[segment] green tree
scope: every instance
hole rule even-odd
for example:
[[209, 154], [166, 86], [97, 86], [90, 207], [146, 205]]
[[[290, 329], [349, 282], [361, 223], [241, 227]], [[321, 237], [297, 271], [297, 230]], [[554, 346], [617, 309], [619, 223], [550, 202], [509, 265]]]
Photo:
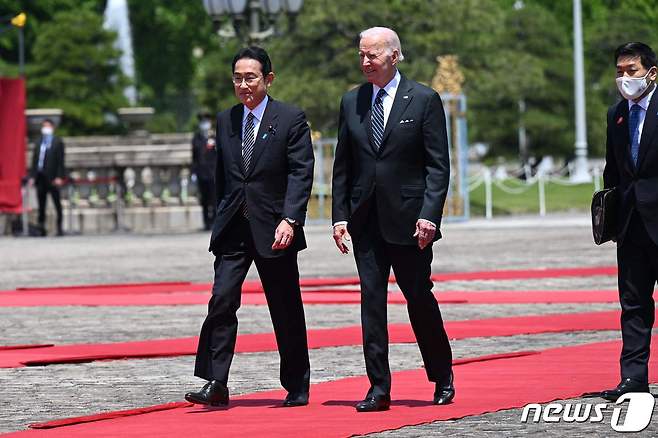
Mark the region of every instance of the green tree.
[[106, 115], [115, 112], [116, 108], [127, 104], [121, 90], [125, 83], [118, 64], [119, 51], [112, 46], [117, 35], [103, 29], [100, 15], [89, 10], [79, 10], [56, 13], [50, 22], [41, 25], [33, 47], [34, 62], [28, 70], [28, 103], [30, 107], [58, 107], [64, 110], [65, 116], [62, 127], [64, 132], [73, 133], [97, 133], [106, 130]]
[[175, 129], [185, 128], [196, 106], [192, 91], [194, 87], [193, 80], [197, 64], [193, 55], [194, 47], [204, 50], [215, 42], [211, 29], [211, 24], [201, 1], [179, 0], [129, 0], [130, 15], [137, 75], [137, 83], [141, 102], [154, 107], [161, 117], [175, 120]]

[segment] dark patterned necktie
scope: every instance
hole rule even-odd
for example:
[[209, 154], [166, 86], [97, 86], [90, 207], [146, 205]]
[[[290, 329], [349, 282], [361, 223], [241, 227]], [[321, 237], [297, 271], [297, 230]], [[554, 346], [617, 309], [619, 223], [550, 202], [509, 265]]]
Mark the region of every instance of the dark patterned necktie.
[[639, 134], [639, 125], [642, 108], [639, 104], [634, 104], [631, 108], [629, 118], [629, 134], [631, 142], [631, 156], [634, 164], [637, 168], [637, 161], [638, 161], [640, 137]]
[[[244, 130], [242, 154], [244, 171], [245, 175], [246, 175], [249, 169], [251, 158], [252, 158], [255, 141], [255, 130], [254, 115], [250, 112], [247, 117], [247, 118]], [[242, 205], [242, 213], [245, 218], [249, 218], [246, 200], [246, 192], [245, 194], [245, 199]]]
[[255, 125], [254, 121], [255, 119], [254, 114], [250, 112], [247, 117], [247, 118], [244, 130], [243, 143], [243, 148], [242, 152], [244, 169], [245, 175], [248, 171], [253, 152], [255, 141]]
[[378, 151], [382, 142], [384, 130], [384, 117], [383, 98], [386, 93], [385, 89], [380, 89], [377, 94], [372, 109], [372, 114], [371, 119], [374, 145]]

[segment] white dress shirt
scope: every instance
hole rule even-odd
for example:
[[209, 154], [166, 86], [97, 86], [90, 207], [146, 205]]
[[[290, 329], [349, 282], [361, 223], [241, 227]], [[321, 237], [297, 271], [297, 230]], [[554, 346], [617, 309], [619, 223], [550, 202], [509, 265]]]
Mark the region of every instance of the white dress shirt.
[[[385, 128], [389, 117], [396, 94], [401, 77], [400, 73], [396, 70], [394, 78], [386, 85], [383, 88], [386, 94], [383, 96], [382, 100], [384, 115], [384, 126]], [[377, 95], [381, 88], [373, 83], [373, 90], [371, 102], [371, 107], [373, 106]]]
[[38, 170], [43, 170], [43, 168], [45, 160], [45, 156], [52, 143], [52, 136], [43, 136], [40, 146], [38, 164]]

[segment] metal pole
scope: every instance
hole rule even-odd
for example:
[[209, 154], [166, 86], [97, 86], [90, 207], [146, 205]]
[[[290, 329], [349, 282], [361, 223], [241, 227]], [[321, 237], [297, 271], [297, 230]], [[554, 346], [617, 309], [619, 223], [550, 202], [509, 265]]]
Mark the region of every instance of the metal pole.
[[525, 100], [522, 98], [518, 100], [519, 117], [518, 136], [519, 153], [520, 157], [522, 166], [525, 166], [528, 161], [528, 157], [527, 138], [525, 124], [525, 115], [526, 107]]
[[581, 0], [573, 0], [573, 17], [574, 39], [574, 80], [575, 102], [575, 126], [576, 130], [575, 153], [575, 162], [574, 171], [571, 177], [571, 181], [579, 183], [591, 182], [591, 175], [589, 174], [587, 162], [587, 148], [585, 106], [584, 72], [583, 49], [582, 23], [581, 12]]
[[486, 219], [492, 219], [493, 202], [492, 195], [492, 178], [491, 171], [488, 167], [484, 169], [485, 200], [485, 215]]
[[546, 207], [545, 188], [545, 184], [544, 175], [540, 173], [538, 177], [538, 183], [539, 205], [539, 213], [540, 217], [544, 217], [546, 214]]
[[28, 212], [30, 199], [29, 198], [29, 192], [30, 188], [27, 184], [22, 187], [22, 207], [21, 216], [22, 224], [23, 236], [29, 236], [29, 227]]
[[257, 0], [253, 0], [249, 2], [250, 18], [249, 34], [247, 38], [248, 45], [253, 45], [255, 42], [255, 37], [260, 31], [260, 19], [259, 15], [260, 11], [260, 2]]
[[23, 28], [19, 26], [18, 30], [19, 52], [19, 72], [20, 76], [24, 76], [24, 66], [25, 62], [24, 57], [24, 35]]

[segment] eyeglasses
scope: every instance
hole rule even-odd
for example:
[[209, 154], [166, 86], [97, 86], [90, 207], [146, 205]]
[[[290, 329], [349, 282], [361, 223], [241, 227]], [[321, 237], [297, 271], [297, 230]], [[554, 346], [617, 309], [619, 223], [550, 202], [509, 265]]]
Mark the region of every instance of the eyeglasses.
[[359, 55], [362, 60], [366, 57], [369, 61], [373, 61], [380, 57], [383, 53], [381, 51], [377, 53], [367, 52], [359, 52]]
[[243, 82], [243, 81], [249, 86], [251, 86], [256, 85], [261, 78], [260, 76], [246, 76], [244, 77], [235, 75], [232, 77], [232, 81], [235, 86], [241, 86]]

